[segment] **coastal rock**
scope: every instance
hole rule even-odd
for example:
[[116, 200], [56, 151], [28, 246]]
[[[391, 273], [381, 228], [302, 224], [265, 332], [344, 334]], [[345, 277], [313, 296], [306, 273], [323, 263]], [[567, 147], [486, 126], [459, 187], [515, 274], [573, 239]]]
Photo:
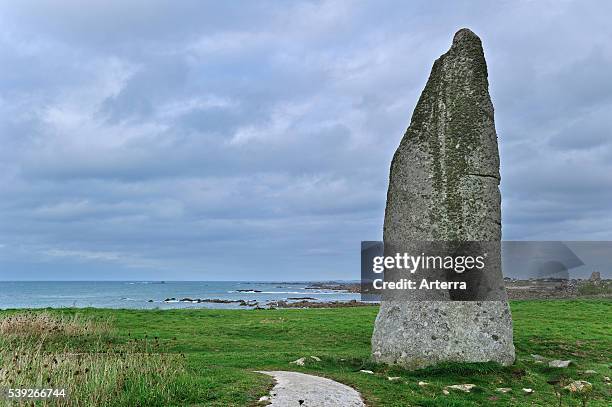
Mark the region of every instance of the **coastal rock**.
[[343, 292], [359, 293], [361, 289], [361, 285], [353, 283], [329, 282], [318, 282], [316, 283], [312, 283], [304, 289], [308, 290], [327, 290]]
[[281, 308], [338, 308], [347, 307], [368, 306], [372, 305], [370, 303], [362, 302], [354, 300], [344, 301], [313, 301], [303, 300], [290, 302], [282, 300], [276, 301], [271, 301], [266, 304], [270, 307]]
[[[415, 108], [410, 124], [392, 160], [384, 225], [385, 256], [389, 247], [404, 247], [412, 242], [433, 241], [458, 242], [478, 241], [498, 243], [501, 239], [501, 210], [499, 158], [492, 103], [489, 95], [487, 67], [480, 39], [471, 30], [463, 29], [455, 34], [450, 50], [435, 61], [428, 81]], [[412, 370], [442, 362], [481, 362], [494, 361], [506, 365], [513, 363], [515, 356], [512, 334], [512, 321], [501, 276], [501, 258], [498, 251], [488, 259], [487, 267], [499, 275], [502, 300], [491, 301], [448, 301], [449, 292], [443, 293], [445, 300], [383, 301], [376, 319], [372, 340], [372, 357], [377, 362], [401, 365]]]

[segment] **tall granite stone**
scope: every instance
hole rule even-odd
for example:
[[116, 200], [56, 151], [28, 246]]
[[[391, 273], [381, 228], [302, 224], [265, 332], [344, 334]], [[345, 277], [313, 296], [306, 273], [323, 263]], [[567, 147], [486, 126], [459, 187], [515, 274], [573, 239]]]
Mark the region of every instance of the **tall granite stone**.
[[[487, 67], [480, 38], [468, 29], [461, 29], [455, 35], [450, 50], [435, 61], [429, 78], [415, 109], [409, 126], [393, 158], [391, 166], [384, 225], [384, 246], [400, 247], [415, 241], [501, 241], [501, 210], [499, 157], [493, 107], [488, 90]], [[512, 335], [512, 321], [505, 291], [502, 287], [503, 299], [494, 301], [459, 301], [447, 300], [382, 301], [372, 339], [372, 357], [377, 362], [401, 365], [412, 370], [445, 361], [476, 362], [495, 361], [505, 365], [513, 363], [515, 356]], [[501, 274], [501, 259], [499, 253], [491, 258], [492, 268]]]

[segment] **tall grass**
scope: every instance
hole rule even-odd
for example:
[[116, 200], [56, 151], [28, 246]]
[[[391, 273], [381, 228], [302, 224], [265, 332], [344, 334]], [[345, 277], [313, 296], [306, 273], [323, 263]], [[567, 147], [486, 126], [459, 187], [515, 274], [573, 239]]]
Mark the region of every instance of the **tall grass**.
[[13, 315], [0, 319], [0, 388], [67, 388], [68, 397], [61, 399], [50, 399], [41, 401], [36, 405], [83, 406], [161, 406], [176, 404], [176, 393], [180, 392], [181, 378], [185, 373], [181, 356], [161, 353], [159, 341], [135, 340], [128, 343], [114, 342], [110, 340], [113, 330], [109, 321], [97, 321], [79, 316], [59, 316], [44, 312], [29, 312]]
[[84, 318], [77, 314], [71, 316], [61, 315], [54, 315], [48, 312], [32, 312], [34, 311], [16, 314], [0, 319], [0, 335], [7, 337], [20, 337], [29, 336], [41, 338], [49, 336], [82, 336], [110, 334], [112, 331], [111, 325], [109, 321], [96, 321], [90, 318]]

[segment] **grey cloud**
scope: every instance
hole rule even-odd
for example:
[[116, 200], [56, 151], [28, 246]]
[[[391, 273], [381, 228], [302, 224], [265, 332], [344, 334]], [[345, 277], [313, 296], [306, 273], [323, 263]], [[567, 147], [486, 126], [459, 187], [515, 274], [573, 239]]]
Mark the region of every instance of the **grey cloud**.
[[112, 1], [82, 3], [74, 1], [14, 1], [0, 5], [0, 237], [0, 278], [214, 278], [255, 279], [358, 278], [358, 241], [380, 239], [389, 164], [435, 58], [448, 49], [454, 31], [468, 25], [484, 39], [501, 149], [504, 237], [508, 239], [610, 239], [611, 146], [609, 132], [612, 124], [609, 71], [612, 54], [609, 3], [555, 2], [454, 2], [443, 5], [426, 1], [294, 1], [290, 2]]

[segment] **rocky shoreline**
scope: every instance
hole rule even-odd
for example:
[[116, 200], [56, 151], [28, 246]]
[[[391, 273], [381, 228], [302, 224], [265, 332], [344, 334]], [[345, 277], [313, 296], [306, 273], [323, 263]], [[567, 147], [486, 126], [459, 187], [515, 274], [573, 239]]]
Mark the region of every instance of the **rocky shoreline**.
[[[589, 279], [550, 280], [535, 280], [537, 279], [526, 280], [506, 278], [504, 282], [509, 299], [514, 300], [560, 299], [575, 298], [612, 298], [612, 279], [602, 279], [598, 277], [593, 277]], [[323, 289], [357, 293], [361, 293], [361, 287], [359, 283], [326, 282], [322, 283], [314, 283], [305, 289]]]
[[358, 301], [353, 299], [348, 301], [328, 301], [324, 302], [318, 301], [309, 301], [305, 300], [294, 302], [282, 301], [284, 300], [268, 302], [266, 307], [270, 309], [279, 308], [335, 308], [350, 307], [369, 306], [374, 304], [370, 302], [366, 302]]
[[608, 279], [581, 279], [559, 280], [528, 280], [506, 279], [505, 284], [509, 299], [516, 300], [533, 300], [585, 298], [612, 298], [612, 280]]
[[[583, 298], [612, 298], [612, 280], [604, 279], [542, 280], [521, 280], [505, 278], [505, 284], [509, 300], [545, 300]], [[365, 302], [354, 299], [343, 301], [336, 300], [330, 301], [320, 300], [312, 296], [290, 296], [281, 300], [273, 300], [263, 301], [239, 299], [235, 300], [212, 298], [193, 298], [187, 297], [179, 299], [172, 297], [164, 299], [162, 303], [178, 303], [201, 304], [209, 303], [218, 304], [232, 304], [251, 309], [306, 308], [333, 308], [367, 306], [374, 304], [370, 302]], [[361, 288], [359, 283], [351, 282], [338, 282], [333, 281], [310, 283], [304, 290], [318, 290], [359, 293]], [[262, 291], [253, 289], [240, 289], [240, 293], [257, 293]], [[150, 298], [149, 303], [157, 302]]]
[[[167, 303], [175, 303], [179, 302], [184, 303], [190, 303], [194, 304], [203, 303], [231, 304], [235, 303], [241, 306], [254, 306], [258, 305], [258, 302], [253, 300], [248, 301], [240, 299], [240, 300], [213, 299], [203, 298], [205, 299], [195, 298], [197, 299], [187, 298], [183, 298], [179, 300], [173, 297], [171, 298], [167, 298], [162, 302]], [[150, 303], [155, 302], [155, 301], [151, 299], [147, 301]]]
[[[320, 301], [313, 297], [289, 297], [283, 300], [269, 301], [262, 303], [255, 300], [237, 300], [198, 298], [193, 299], [188, 297], [180, 299], [171, 297], [161, 301], [164, 303], [179, 303], [200, 304], [204, 303], [227, 304], [235, 304], [241, 307], [247, 307], [255, 309], [297, 308], [330, 308], [351, 307], [372, 305], [372, 303], [359, 301], [354, 299], [346, 301]], [[151, 299], [147, 301], [150, 303], [156, 302]]]
[[332, 281], [330, 282], [320, 282], [312, 283], [304, 289], [308, 290], [327, 290], [347, 292], [354, 293], [361, 293], [361, 287], [360, 283], [348, 282], [350, 283], [342, 282], [336, 282]]

